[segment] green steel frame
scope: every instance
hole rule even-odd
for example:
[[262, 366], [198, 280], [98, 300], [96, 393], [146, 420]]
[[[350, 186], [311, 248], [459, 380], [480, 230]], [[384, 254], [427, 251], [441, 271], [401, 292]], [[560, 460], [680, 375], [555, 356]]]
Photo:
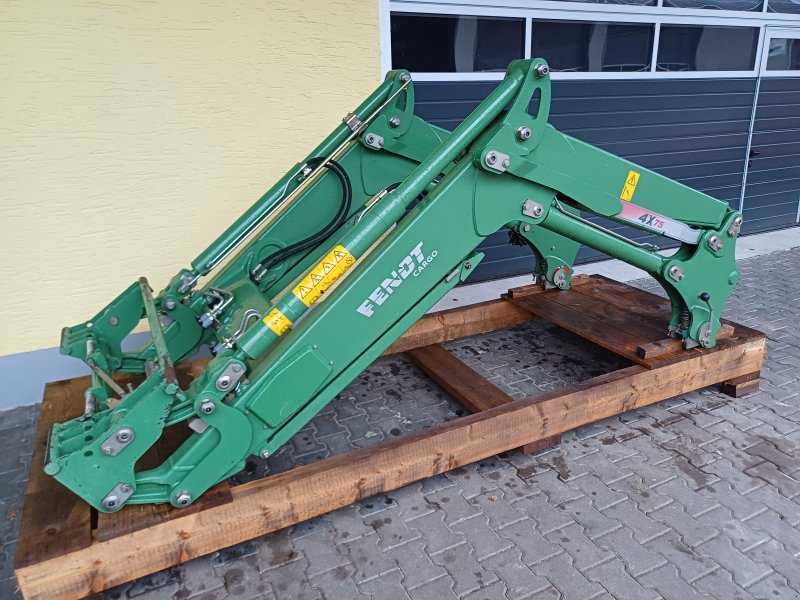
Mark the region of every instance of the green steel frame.
[[[488, 236], [505, 227], [514, 243], [530, 246], [534, 278], [546, 286], [568, 289], [575, 256], [581, 243], [641, 268], [654, 276], [668, 293], [674, 311], [664, 333], [683, 339], [686, 346], [714, 346], [721, 312], [738, 277], [734, 257], [742, 215], [719, 201], [561, 133], [549, 125], [550, 81], [546, 61], [540, 59], [512, 62], [502, 83], [451, 134], [414, 116], [414, 90], [409, 73], [396, 70], [303, 161], [299, 163], [154, 298], [145, 278], [135, 283], [87, 323], [63, 329], [61, 352], [85, 360], [93, 370], [93, 384], [86, 392], [85, 414], [51, 429], [45, 470], [100, 511], [114, 511], [132, 503], [168, 503], [187, 507], [213, 485], [242, 469], [248, 455], [270, 456], [454, 286], [465, 280], [484, 256], [475, 249]], [[683, 242], [670, 257], [584, 218], [584, 213], [624, 223]], [[136, 463], [170, 425], [192, 428], [188, 440], [157, 468], [139, 471]], [[216, 354], [202, 374], [182, 390], [172, 364], [194, 354], [204, 344]], [[291, 253], [275, 254], [335, 221], [345, 183], [335, 170], [345, 171], [353, 201], [334, 229]], [[153, 340], [137, 352], [123, 352], [122, 342], [144, 318], [149, 325]], [[120, 371], [145, 374], [145, 380], [134, 389], [122, 389], [112, 378]], [[281, 259], [261, 265], [271, 255]]]

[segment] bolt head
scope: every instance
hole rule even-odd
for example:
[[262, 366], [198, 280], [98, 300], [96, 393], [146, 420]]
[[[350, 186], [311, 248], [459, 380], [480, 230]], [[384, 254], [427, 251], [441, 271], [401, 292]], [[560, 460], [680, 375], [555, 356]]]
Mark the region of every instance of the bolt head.
[[117, 441], [121, 443], [126, 443], [130, 441], [133, 437], [133, 430], [129, 428], [122, 428], [116, 432], [115, 436]]
[[120, 486], [120, 491], [124, 492], [122, 493], [127, 493], [131, 492], [132, 488], [127, 484], [123, 484], [121, 485]]
[[180, 506], [186, 506], [190, 504], [192, 500], [192, 498], [188, 491], [180, 491], [176, 498], [176, 503]]
[[510, 163], [510, 160], [506, 158], [502, 162], [502, 166], [505, 168], [509, 167]]
[[176, 303], [174, 299], [168, 299], [165, 303], [165, 308], [170, 311], [175, 309], [176, 305]]
[[533, 209], [533, 215], [538, 218], [539, 217], [543, 214], [543, 210], [542, 206], [537, 204]]
[[389, 125], [394, 128], [398, 127], [401, 123], [401, 122], [399, 118], [400, 117], [394, 116], [389, 119]]
[[468, 270], [472, 268], [472, 266], [470, 262], [466, 262], [464, 265], [464, 268]]
[[490, 152], [486, 157], [486, 162], [491, 165], [495, 164], [497, 161], [497, 156], [494, 152]]
[[529, 232], [531, 230], [531, 226], [527, 224], [523, 226], [523, 231], [525, 232]]
[[368, 144], [372, 144], [373, 143], [375, 138], [374, 137], [372, 134], [366, 136], [366, 140]]
[[104, 508], [111, 510], [117, 507], [119, 502], [119, 498], [115, 495], [109, 495], [103, 500], [103, 504]]
[[208, 415], [214, 412], [216, 407], [214, 402], [210, 399], [206, 399], [201, 402], [200, 409], [202, 413]]
[[119, 318], [115, 316], [111, 316], [110, 318], [109, 316], [108, 323], [112, 326], [117, 326], [119, 323]]
[[270, 456], [270, 452], [266, 450], [264, 450], [261, 454], [261, 456], [265, 459], [269, 457]]
[[538, 64], [535, 68], [535, 74], [537, 78], [542, 78], [548, 75], [550, 70], [548, 66], [544, 64]]
[[231, 367], [231, 370], [235, 373], [240, 373], [242, 369], [241, 365], [235, 364]]
[[110, 447], [105, 446], [103, 447], [102, 448], [102, 452], [107, 455], [111, 455], [113, 451]]
[[411, 77], [408, 73], [404, 73], [400, 75], [400, 79], [402, 83], [408, 82], [411, 78]]
[[216, 383], [217, 388], [221, 390], [225, 390], [229, 388], [232, 382], [231, 377], [227, 375], [223, 375], [219, 377]]
[[525, 141], [531, 138], [532, 133], [530, 128], [526, 127], [521, 127], [516, 131], [516, 136], [519, 141]]

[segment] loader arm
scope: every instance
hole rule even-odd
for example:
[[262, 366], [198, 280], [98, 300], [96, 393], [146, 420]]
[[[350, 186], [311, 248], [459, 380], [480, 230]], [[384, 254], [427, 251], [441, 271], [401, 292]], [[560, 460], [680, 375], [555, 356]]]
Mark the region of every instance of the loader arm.
[[[298, 164], [155, 297], [145, 279], [140, 279], [89, 322], [63, 330], [61, 351], [89, 362], [94, 374], [83, 415], [51, 429], [45, 470], [101, 511], [113, 512], [130, 503], [168, 503], [187, 507], [212, 486], [242, 469], [248, 455], [270, 456], [453, 287], [467, 279], [484, 255], [475, 249], [493, 232], [506, 228], [513, 242], [531, 247], [533, 277], [547, 287], [568, 288], [577, 251], [583, 244], [646, 270], [663, 286], [672, 303], [672, 315], [663, 332], [691, 346], [713, 347], [720, 324], [719, 317], [737, 279], [735, 247], [742, 216], [719, 201], [561, 133], [549, 125], [550, 81], [546, 61], [539, 59], [512, 62], [502, 83], [451, 134], [414, 116], [414, 88], [407, 71], [390, 71], [384, 83], [302, 162]], [[170, 426], [191, 428], [188, 439], [155, 469], [137, 469], [140, 458]], [[677, 251], [666, 257], [653, 245], [635, 242], [587, 217], [616, 221], [681, 243]], [[173, 365], [209, 345], [214, 356], [200, 376], [182, 389]], [[143, 318], [148, 322], [153, 340], [137, 352], [124, 352], [121, 342]], [[145, 379], [136, 389], [123, 389], [112, 378], [119, 371], [143, 372]]]

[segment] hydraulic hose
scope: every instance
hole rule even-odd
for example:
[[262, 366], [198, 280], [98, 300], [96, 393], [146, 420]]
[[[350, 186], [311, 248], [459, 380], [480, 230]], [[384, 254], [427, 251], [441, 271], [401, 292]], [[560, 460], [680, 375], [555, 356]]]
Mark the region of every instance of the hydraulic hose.
[[[338, 162], [330, 158], [326, 164], [327, 168], [337, 176], [342, 188], [342, 198], [337, 212], [328, 224], [318, 231], [304, 239], [289, 245], [274, 252], [263, 259], [251, 270], [250, 277], [253, 282], [258, 284], [265, 271], [270, 269], [275, 265], [293, 255], [320, 244], [329, 237], [343, 225], [349, 213], [352, 201], [352, 186], [348, 175]], [[321, 157], [315, 157], [306, 162], [311, 169], [318, 167], [325, 159]]]

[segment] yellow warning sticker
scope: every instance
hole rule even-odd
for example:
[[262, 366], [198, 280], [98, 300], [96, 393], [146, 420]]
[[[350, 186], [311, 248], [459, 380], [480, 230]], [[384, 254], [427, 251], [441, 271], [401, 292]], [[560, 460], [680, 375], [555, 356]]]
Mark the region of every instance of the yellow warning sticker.
[[631, 202], [635, 192], [635, 190], [639, 180], [640, 174], [637, 172], [630, 170], [627, 177], [620, 196], [623, 201]]
[[313, 269], [291, 292], [308, 307], [317, 302], [324, 292], [329, 288], [355, 263], [355, 259], [349, 251], [341, 245], [337, 245], [332, 251], [317, 264]]
[[276, 335], [281, 336], [287, 331], [292, 324], [292, 321], [287, 318], [279, 309], [273, 308], [271, 312], [267, 316], [263, 318], [263, 321]]

